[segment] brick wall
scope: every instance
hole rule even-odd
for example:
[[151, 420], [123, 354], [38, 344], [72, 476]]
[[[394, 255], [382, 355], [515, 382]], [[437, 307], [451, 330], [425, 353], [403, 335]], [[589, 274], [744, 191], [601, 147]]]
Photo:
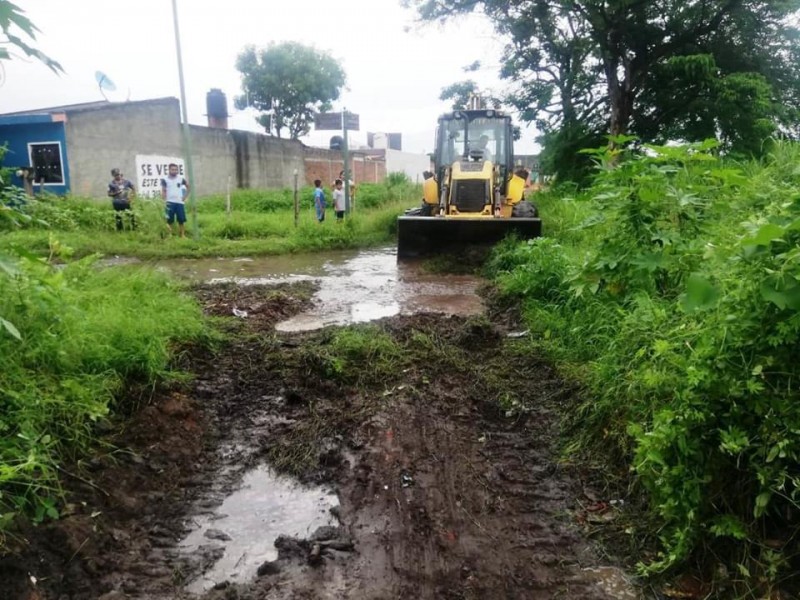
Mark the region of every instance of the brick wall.
[[[305, 181], [306, 185], [313, 185], [314, 179], [320, 179], [325, 186], [329, 186], [338, 176], [339, 172], [343, 169], [343, 162], [341, 152], [317, 148], [305, 147], [304, 151]], [[350, 167], [352, 180], [357, 183], [365, 182], [372, 183], [382, 182], [386, 176], [386, 163], [383, 157], [367, 156], [354, 151], [351, 155]]]

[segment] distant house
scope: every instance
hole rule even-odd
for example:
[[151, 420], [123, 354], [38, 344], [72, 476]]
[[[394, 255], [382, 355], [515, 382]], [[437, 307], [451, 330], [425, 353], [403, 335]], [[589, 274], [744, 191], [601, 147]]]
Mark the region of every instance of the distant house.
[[128, 178], [136, 182], [135, 155], [141, 153], [181, 155], [179, 104], [175, 97], [134, 102], [114, 103], [104, 101], [53, 107], [0, 115], [0, 144], [7, 143], [7, 152], [3, 162], [4, 166], [32, 168], [35, 189], [58, 194], [74, 193], [87, 196], [104, 195], [112, 167], [120, 167]]
[[[0, 114], [0, 143], [8, 146], [3, 166], [29, 168], [33, 171], [35, 191], [91, 197], [105, 197], [111, 168], [117, 167], [143, 192], [157, 193], [166, 161], [182, 162], [183, 151], [179, 100], [170, 97], [130, 102], [96, 102]], [[271, 188], [292, 187], [296, 170], [301, 182], [307, 182], [322, 157], [328, 162], [326, 171], [337, 172], [341, 167], [341, 153], [306, 147], [300, 141], [281, 139], [257, 133], [226, 129], [227, 119], [213, 121], [209, 116], [210, 127], [190, 125], [195, 190], [201, 195], [225, 192], [229, 185], [238, 188]], [[360, 181], [381, 181], [386, 175], [385, 163], [367, 166], [354, 160], [354, 169]]]
[[7, 147], [4, 165], [14, 167], [32, 167], [36, 183], [55, 193], [62, 194], [70, 189], [70, 175], [66, 155], [66, 109], [72, 107], [63, 107], [59, 109], [50, 109], [39, 111], [12, 113], [0, 115], [0, 143], [5, 142]]

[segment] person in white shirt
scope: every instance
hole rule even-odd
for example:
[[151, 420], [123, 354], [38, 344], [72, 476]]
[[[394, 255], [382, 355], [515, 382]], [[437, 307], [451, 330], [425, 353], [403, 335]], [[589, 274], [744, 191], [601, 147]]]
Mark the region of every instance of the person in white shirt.
[[343, 220], [345, 212], [345, 193], [343, 187], [343, 181], [340, 179], [336, 179], [334, 183], [334, 187], [332, 195], [333, 197], [334, 210], [337, 221]]
[[[353, 210], [355, 206], [356, 186], [352, 177], [349, 180], [350, 207], [351, 210]], [[338, 177], [342, 182], [344, 187], [345, 175], [345, 171], [343, 170], [339, 173]], [[335, 188], [335, 179], [332, 183], [332, 188]], [[352, 170], [351, 173], [352, 176]]]
[[178, 223], [179, 234], [181, 238], [185, 238], [185, 224], [186, 220], [185, 205], [185, 200], [189, 193], [190, 189], [188, 184], [184, 178], [178, 175], [178, 165], [174, 163], [168, 164], [168, 177], [161, 179], [162, 199], [166, 200], [166, 218], [169, 230], [172, 232], [172, 226], [176, 219]]

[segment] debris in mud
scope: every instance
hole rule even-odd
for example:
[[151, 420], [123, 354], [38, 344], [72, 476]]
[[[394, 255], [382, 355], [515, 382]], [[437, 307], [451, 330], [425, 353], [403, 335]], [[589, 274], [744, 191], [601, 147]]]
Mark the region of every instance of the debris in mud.
[[269, 566], [261, 565], [266, 570], [270, 570], [281, 564], [299, 560], [304, 561], [313, 566], [319, 566], [325, 556], [329, 556], [335, 553], [349, 553], [355, 550], [354, 542], [344, 531], [341, 527], [329, 526], [322, 526], [306, 539], [302, 539], [286, 536], [281, 536], [274, 542], [278, 552], [278, 561], [272, 561], [277, 564]]
[[300, 539], [289, 536], [281, 535], [275, 540], [274, 545], [278, 552], [278, 560], [290, 560], [294, 558], [304, 559], [310, 547], [308, 540]]
[[280, 561], [276, 560], [272, 561], [267, 561], [263, 563], [258, 567], [257, 572], [257, 576], [260, 577], [278, 574], [281, 570]]
[[329, 525], [327, 526], [323, 526], [316, 529], [309, 538], [310, 541], [314, 542], [334, 539], [340, 536], [342, 532], [341, 528]]
[[529, 335], [530, 331], [526, 329], [527, 330], [510, 332], [506, 334], [506, 337], [510, 339], [517, 339], [525, 337]]
[[214, 540], [224, 541], [228, 541], [232, 540], [232, 537], [226, 533], [220, 530], [216, 529], [209, 529], [204, 532], [204, 537]]

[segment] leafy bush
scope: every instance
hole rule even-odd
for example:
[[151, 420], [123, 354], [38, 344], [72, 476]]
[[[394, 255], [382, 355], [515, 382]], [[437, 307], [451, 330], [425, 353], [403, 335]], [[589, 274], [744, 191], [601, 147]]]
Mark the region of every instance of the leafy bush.
[[[231, 203], [232, 211], [239, 212], [271, 213], [280, 210], [288, 210], [294, 207], [294, 194], [291, 188], [278, 189], [238, 189], [231, 192]], [[227, 200], [225, 194], [215, 194], [203, 198], [198, 201], [198, 211], [202, 213], [218, 213], [226, 211]], [[300, 207], [308, 209], [313, 206], [313, 188], [305, 186], [298, 190], [298, 202]]]
[[559, 301], [565, 297], [570, 287], [566, 284], [568, 263], [563, 248], [552, 238], [537, 238], [521, 244], [511, 238], [505, 242], [507, 249], [499, 249], [487, 266], [490, 272], [497, 272], [500, 288], [513, 297], [532, 296], [544, 301]]
[[174, 344], [206, 336], [199, 307], [164, 275], [150, 270], [97, 269], [91, 258], [56, 269], [33, 257], [4, 260], [0, 276], [0, 313], [6, 326], [0, 328], [0, 355], [4, 357], [0, 378], [0, 529], [20, 511], [38, 518], [57, 515], [57, 471], [65, 461], [74, 460], [93, 440], [93, 423], [111, 411], [126, 382], [153, 383], [170, 375], [169, 364]]
[[703, 552], [721, 561], [747, 585], [768, 588], [792, 570], [787, 559], [796, 554], [800, 489], [800, 408], [795, 387], [800, 374], [796, 353], [800, 334], [800, 146], [789, 144], [777, 145], [768, 163], [733, 164], [716, 158], [711, 143], [677, 147], [651, 147], [635, 155], [603, 148], [592, 153], [600, 166], [592, 187], [577, 200], [542, 196], [542, 213], [579, 223], [574, 228], [555, 223], [560, 238], [501, 248], [490, 267], [503, 291], [523, 304], [532, 329], [542, 334], [538, 344], [583, 378], [590, 398], [573, 419], [578, 443], [600, 448], [617, 459], [628, 461], [660, 522], [661, 555], [642, 566], [645, 572], [662, 571]]
[[390, 188], [400, 186], [406, 186], [412, 184], [410, 177], [404, 172], [391, 172], [387, 174], [385, 182], [386, 186]]

